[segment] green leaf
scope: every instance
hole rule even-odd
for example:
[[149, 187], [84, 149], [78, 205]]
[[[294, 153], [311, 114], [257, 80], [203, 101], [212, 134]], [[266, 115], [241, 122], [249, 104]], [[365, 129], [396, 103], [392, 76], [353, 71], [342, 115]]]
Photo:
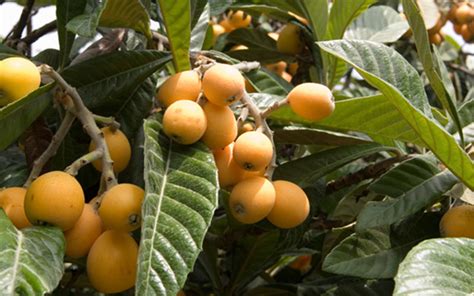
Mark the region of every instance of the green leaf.
[[98, 27], [100, 18], [106, 4], [106, 0], [105, 1], [96, 3], [97, 2], [91, 2], [87, 4], [94, 4], [90, 7], [86, 5], [86, 14], [82, 14], [75, 17], [69, 21], [66, 25], [67, 30], [76, 34], [80, 36], [92, 38], [95, 34], [97, 27]]
[[242, 10], [252, 15], [257, 15], [264, 14], [270, 18], [280, 21], [287, 22], [295, 17], [288, 14], [288, 11], [277, 7], [270, 4], [244, 4], [237, 2], [230, 7], [234, 10]]
[[210, 224], [217, 202], [218, 195], [217, 174], [212, 154], [201, 142], [190, 146], [183, 146], [171, 141], [162, 130], [161, 115], [157, 114], [145, 121], [144, 125], [145, 137], [144, 149], [145, 167], [145, 188], [146, 194], [142, 209], [143, 215], [138, 271], [136, 286], [136, 295], [175, 295], [183, 286], [188, 274], [192, 269], [202, 247], [204, 236]]
[[[455, 103], [456, 99], [453, 86], [451, 84], [451, 91], [448, 92], [447, 88], [444, 83], [441, 74], [441, 70], [439, 67], [444, 66], [443, 62], [436, 56], [432, 55], [430, 48], [431, 44], [430, 45], [427, 29], [420, 8], [415, 0], [402, 0], [404, 12], [412, 29], [418, 55], [430, 84], [443, 107], [451, 116], [462, 139], [462, 128]], [[449, 77], [445, 81], [450, 81]]]
[[[244, 45], [252, 49], [254, 48], [259, 49], [276, 52], [276, 41], [269, 36], [267, 32], [261, 29], [251, 28], [239, 28], [229, 33], [226, 38], [228, 42]], [[230, 55], [237, 51], [227, 53]]]
[[474, 240], [465, 238], [445, 238], [441, 239], [433, 239], [424, 241], [412, 249], [400, 265], [398, 272], [395, 278], [395, 286], [394, 295], [398, 296], [405, 295], [420, 295], [420, 293], [434, 295], [467, 295], [473, 292], [474, 282], [474, 245]]
[[189, 56], [191, 32], [191, 17], [190, 12], [191, 10], [190, 1], [175, 1], [159, 0], [159, 4], [167, 34], [173, 56], [173, 60], [176, 72], [188, 70], [191, 68]]
[[0, 151], [3, 150], [16, 140], [43, 112], [51, 103], [51, 95], [47, 92], [55, 85], [52, 83], [41, 87], [27, 96], [12, 103], [0, 108], [0, 128], [2, 135], [0, 138]]
[[150, 18], [145, 8], [140, 0], [108, 0], [106, 4], [99, 21], [100, 26], [115, 28], [129, 28], [142, 33], [150, 40], [152, 36], [150, 28]]
[[86, 0], [67, 0], [63, 1], [58, 1], [56, 4], [56, 12], [57, 24], [58, 36], [60, 48], [60, 67], [62, 68], [68, 63], [70, 54], [75, 37], [75, 34], [67, 30], [66, 26], [68, 22], [77, 16], [83, 13], [87, 2]]
[[362, 14], [356, 19], [354, 21], [346, 31], [344, 37], [346, 39], [354, 39], [375, 41], [376, 42], [389, 43], [397, 41], [409, 28], [407, 23], [397, 11], [388, 6], [376, 6], [370, 8]]
[[272, 231], [263, 234], [257, 237], [248, 235], [239, 242], [237, 249], [233, 255], [233, 268], [229, 295], [235, 294], [239, 290], [238, 289], [245, 286], [278, 259], [276, 247], [279, 237], [279, 231]]
[[22, 186], [27, 178], [29, 173], [27, 168], [25, 156], [24, 152], [17, 147], [14, 146], [7, 149], [0, 154], [0, 188], [7, 187], [11, 187]]
[[458, 179], [449, 171], [445, 171], [432, 176], [413, 188], [394, 199], [389, 199], [379, 202], [369, 202], [361, 212], [358, 217], [356, 227], [356, 231], [362, 231], [366, 229], [392, 224], [400, 221], [435, 203], [445, 193], [457, 183]]
[[406, 160], [388, 171], [369, 186], [370, 190], [382, 195], [387, 195], [391, 197], [397, 197], [402, 195], [417, 186], [418, 186], [427, 180], [440, 172], [435, 161], [432, 156], [426, 155], [420, 155], [410, 159]]
[[345, 277], [339, 276], [335, 277], [325, 278], [313, 281], [305, 281], [297, 286], [299, 296], [310, 296], [314, 295], [329, 296], [378, 296], [391, 295], [391, 291], [393, 290], [393, 281], [384, 279], [380, 280], [370, 280], [353, 277]]
[[274, 141], [277, 143], [293, 144], [312, 145], [342, 146], [362, 144], [370, 142], [370, 141], [357, 137], [345, 134], [323, 130], [302, 128], [296, 127], [294, 128], [290, 127], [285, 129], [278, 129], [274, 130]]
[[7, 46], [2, 43], [0, 43], [0, 60], [10, 57], [19, 56], [21, 56], [21, 54], [13, 49]]
[[327, 272], [364, 278], [391, 278], [396, 274], [399, 263], [403, 260], [404, 256], [417, 241], [412, 241], [404, 242], [399, 244], [392, 242], [388, 227], [381, 229], [373, 229], [360, 233], [355, 233], [346, 238], [340, 243], [328, 254], [323, 262], [322, 269]]
[[273, 179], [277, 180], [281, 179], [291, 181], [303, 187], [311, 186], [320, 178], [332, 171], [359, 158], [379, 152], [394, 149], [392, 148], [373, 143], [350, 146], [343, 146], [328, 150], [285, 163], [282, 165], [278, 166], [274, 173]]
[[58, 285], [63, 273], [63, 261], [65, 240], [61, 230], [54, 227], [40, 227], [36, 226], [26, 228], [20, 231], [15, 228], [4, 212], [0, 209], [0, 277], [1, 275], [0, 288], [3, 295], [43, 295], [52, 292]]
[[320, 46], [329, 53], [341, 59], [355, 67], [368, 83], [381, 91], [392, 105], [419, 136], [427, 147], [457, 176], [470, 188], [474, 188], [474, 164], [465, 151], [457, 144], [455, 139], [431, 119], [431, 111], [427, 102], [422, 83], [414, 68], [393, 49], [381, 44], [365, 41], [353, 41], [342, 41], [320, 42]]
[[67, 29], [78, 34], [79, 35], [87, 37], [93, 37], [98, 26], [101, 26], [115, 28], [130, 28], [142, 33], [149, 39], [152, 39], [150, 28], [150, 18], [140, 0], [105, 0], [94, 7], [92, 12], [80, 15], [73, 18], [66, 26]]
[[194, 2], [196, 6], [193, 12], [194, 17], [193, 18], [193, 24], [192, 22], [193, 27], [191, 32], [190, 49], [192, 51], [199, 51], [202, 49], [206, 39], [206, 35], [208, 30], [210, 17], [210, 7], [208, 2], [204, 0], [199, 0]]
[[302, 3], [306, 16], [311, 26], [314, 40], [323, 40], [326, 35], [327, 28], [328, 24], [329, 12], [328, 5], [328, 1], [324, 0], [303, 0]]
[[[467, 101], [464, 103], [459, 107], [458, 112], [460, 119], [461, 125], [463, 128], [467, 126], [473, 122], [474, 114], [474, 99]], [[451, 132], [455, 132], [455, 127], [451, 124], [446, 128]]]
[[71, 85], [77, 88], [87, 107], [96, 113], [106, 116], [117, 114], [126, 113], [128, 108], [132, 107], [135, 104], [141, 105], [143, 97], [132, 95], [137, 92], [144, 81], [151, 75], [162, 67], [170, 60], [170, 56], [166, 53], [149, 50], [138, 50], [136, 51], [125, 51], [102, 55], [71, 66], [65, 69], [61, 74]]
[[[327, 32], [325, 38], [319, 40], [323, 40], [342, 39], [346, 30], [353, 21], [362, 13], [368, 9], [370, 5], [374, 4], [378, 0], [355, 0], [351, 1], [341, 0], [335, 0], [332, 5], [329, 16]], [[337, 59], [330, 56], [327, 61], [328, 67], [328, 84], [331, 89], [345, 73], [347, 69], [346, 65]]]
[[374, 96], [336, 101], [335, 110], [333, 114], [327, 118], [319, 122], [314, 122], [305, 120], [293, 113], [289, 107], [284, 107], [279, 109], [271, 114], [269, 118], [282, 122], [290, 122], [302, 124], [309, 127], [314, 127], [336, 129], [346, 131], [355, 131], [364, 133], [371, 137], [388, 141], [393, 140], [400, 140], [417, 144], [423, 144], [420, 138], [402, 116], [383, 95], [376, 95]]

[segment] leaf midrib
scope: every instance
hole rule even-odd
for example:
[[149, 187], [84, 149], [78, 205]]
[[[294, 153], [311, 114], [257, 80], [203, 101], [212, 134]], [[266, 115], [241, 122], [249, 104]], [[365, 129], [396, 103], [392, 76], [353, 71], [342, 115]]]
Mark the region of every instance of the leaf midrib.
[[21, 252], [21, 248], [24, 240], [24, 236], [22, 232], [21, 231], [17, 231], [17, 238], [18, 236], [17, 243], [17, 247], [15, 252], [14, 263], [13, 267], [12, 268], [12, 279], [10, 288], [11, 290], [7, 292], [10, 296], [15, 296], [15, 284], [17, 280], [19, 261]]
[[172, 142], [170, 139], [168, 147], [168, 153], [165, 168], [163, 175], [159, 196], [155, 218], [153, 226], [152, 236], [150, 240], [151, 241], [148, 258], [148, 267], [147, 265], [145, 280], [146, 278], [145, 290], [143, 295], [148, 295], [147, 291], [149, 286], [149, 279], [152, 268], [151, 264], [152, 260], [150, 258], [152, 257], [154, 241], [155, 241], [158, 223], [159, 218], [161, 210], [161, 206], [164, 195], [164, 193], [166, 186], [168, 173], [170, 166], [172, 150]]

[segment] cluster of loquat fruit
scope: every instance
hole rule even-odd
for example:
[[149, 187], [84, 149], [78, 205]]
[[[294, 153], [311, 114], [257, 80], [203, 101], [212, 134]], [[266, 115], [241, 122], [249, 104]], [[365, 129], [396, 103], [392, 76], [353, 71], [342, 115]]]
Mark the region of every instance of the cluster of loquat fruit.
[[[65, 253], [67, 257], [75, 259], [87, 257], [87, 274], [90, 282], [95, 289], [104, 293], [115, 293], [124, 291], [134, 286], [136, 276], [138, 252], [138, 244], [129, 233], [139, 228], [141, 224], [141, 206], [145, 195], [144, 190], [134, 184], [124, 183], [116, 185], [105, 192], [99, 205], [97, 197], [86, 203], [83, 189], [75, 177], [61, 171], [52, 171], [41, 175], [32, 182], [27, 188], [15, 187], [0, 189], [0, 206], [5, 212], [16, 228], [21, 229], [35, 225], [53, 225], [63, 230], [66, 244]], [[131, 148], [127, 138], [120, 130], [106, 127], [101, 129], [112, 159], [114, 172], [119, 173], [127, 167], [131, 156]], [[31, 77], [39, 77], [38, 71], [30, 61], [20, 58], [14, 58], [22, 61], [15, 61], [27, 75], [15, 77], [23, 81], [21, 89], [31, 89], [11, 98], [16, 99], [23, 97], [33, 90]], [[92, 163], [98, 171], [102, 170], [100, 158]], [[95, 143], [91, 142], [90, 147], [91, 151], [95, 149]], [[24, 68], [31, 63], [34, 67]], [[39, 81], [33, 85], [39, 86]]]
[[[192, 70], [180, 72], [171, 76], [162, 84], [157, 93], [157, 99], [166, 108], [163, 118], [163, 132], [176, 142], [185, 145], [194, 143], [200, 140], [212, 150], [215, 158], [221, 188], [228, 188], [233, 186], [229, 200], [230, 211], [235, 219], [246, 224], [256, 223], [266, 218], [279, 228], [292, 228], [302, 223], [309, 214], [309, 201], [304, 191], [297, 185], [287, 181], [279, 180], [272, 182], [264, 177], [267, 167], [270, 165], [275, 152], [271, 141], [260, 129], [246, 131], [239, 135], [237, 121], [230, 105], [240, 100], [245, 94], [245, 79], [239, 71], [231, 65], [216, 63], [208, 68], [203, 75], [202, 80], [198, 71]], [[304, 83], [295, 87], [287, 96], [288, 104], [295, 113], [308, 120], [320, 120], [330, 115], [334, 109], [331, 91], [324, 85], [313, 83]], [[201, 95], [201, 91], [206, 100], [200, 99], [201, 105], [196, 102]]]
[[446, 18], [451, 21], [453, 24], [454, 31], [463, 37], [466, 42], [471, 42], [474, 36], [474, 8], [472, 4], [468, 2], [463, 2], [459, 3], [455, 3], [451, 8]]
[[[268, 36], [276, 41], [278, 51], [285, 54], [294, 55], [302, 53], [305, 47], [301, 27], [293, 23], [286, 23], [279, 32], [269, 32]], [[212, 23], [213, 43], [215, 43], [217, 39], [221, 34], [228, 33], [236, 29], [250, 26], [252, 20], [251, 16], [240, 10], [236, 11], [231, 11], [218, 23]], [[297, 63], [286, 64], [283, 60], [275, 63], [265, 65], [266, 68], [273, 71], [287, 81], [291, 83], [292, 76], [296, 74], [298, 65]], [[239, 44], [232, 47], [230, 51], [243, 50], [247, 50], [249, 47]], [[297, 15], [290, 12], [289, 14], [303, 24], [308, 24], [307, 20]], [[246, 83], [246, 90], [249, 92], [254, 92], [255, 90], [250, 84]]]

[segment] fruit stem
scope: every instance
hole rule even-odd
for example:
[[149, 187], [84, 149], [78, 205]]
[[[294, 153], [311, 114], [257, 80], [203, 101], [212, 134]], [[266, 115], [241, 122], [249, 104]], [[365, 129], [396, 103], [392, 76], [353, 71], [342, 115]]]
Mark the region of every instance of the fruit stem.
[[105, 187], [107, 191], [112, 187], [117, 184], [117, 181], [113, 169], [113, 162], [110, 156], [106, 141], [102, 132], [97, 125], [93, 115], [89, 109], [84, 104], [82, 99], [76, 89], [68, 84], [60, 74], [55, 71], [52, 67], [44, 64], [40, 66], [41, 72], [47, 75], [57, 82], [66, 93], [69, 94], [72, 99], [74, 106], [72, 111], [81, 122], [85, 130], [97, 147], [96, 149], [102, 153], [102, 178], [105, 182]]
[[249, 72], [253, 70], [261, 68], [260, 67], [260, 63], [255, 61], [253, 62], [248, 62], [244, 61], [237, 64], [234, 64], [233, 67], [242, 72]]
[[71, 112], [67, 111], [59, 127], [48, 146], [46, 150], [34, 161], [32, 169], [26, 181], [22, 187], [28, 188], [34, 179], [35, 180], [41, 173], [44, 167], [50, 158], [55, 155], [60, 145], [64, 139], [72, 125], [76, 117]]
[[283, 100], [275, 102], [266, 109], [260, 113], [263, 118], [267, 118], [270, 114], [278, 109], [283, 106], [288, 104], [288, 100], [287, 98], [283, 99]]
[[107, 117], [94, 114], [93, 113], [94, 120], [98, 123], [109, 126], [111, 131], [114, 132], [118, 129], [120, 128], [120, 123], [116, 122], [114, 117]]
[[274, 171], [277, 166], [276, 161], [276, 147], [274, 143], [273, 136], [273, 132], [270, 128], [262, 114], [257, 106], [250, 97], [245, 90], [241, 100], [245, 106], [250, 114], [254, 119], [256, 127], [256, 130], [261, 132], [267, 136], [272, 143], [273, 149], [272, 159], [266, 171], [265, 176], [271, 180]]
[[72, 164], [67, 167], [66, 166], [65, 172], [73, 176], [76, 176], [81, 168], [90, 163], [101, 158], [102, 156], [102, 151], [98, 150], [95, 150], [83, 155], [72, 163]]

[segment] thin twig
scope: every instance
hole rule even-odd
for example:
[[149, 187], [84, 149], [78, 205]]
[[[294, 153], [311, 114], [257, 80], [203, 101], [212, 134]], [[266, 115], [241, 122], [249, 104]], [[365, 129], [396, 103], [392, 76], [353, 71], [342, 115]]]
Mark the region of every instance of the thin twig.
[[283, 100], [275, 102], [266, 109], [260, 113], [263, 118], [267, 118], [270, 114], [278, 109], [283, 106], [288, 104], [288, 100], [287, 98], [283, 99]]
[[247, 109], [248, 108], [249, 113], [254, 119], [256, 126], [256, 130], [261, 132], [267, 136], [271, 142], [273, 149], [273, 153], [271, 162], [267, 168], [265, 175], [270, 179], [271, 179], [274, 171], [277, 166], [276, 163], [276, 149], [273, 138], [273, 132], [268, 125], [265, 119], [261, 115], [259, 108], [257, 106], [252, 100], [245, 90], [241, 100]]
[[20, 42], [23, 42], [27, 44], [31, 44], [33, 43], [43, 36], [57, 29], [57, 24], [56, 20], [54, 20], [37, 29], [33, 31], [23, 38], [22, 38]]
[[470, 76], [474, 77], [474, 72], [464, 67], [454, 63], [449, 63], [448, 66], [453, 69], [464, 73]]
[[113, 132], [120, 128], [120, 123], [116, 121], [114, 117], [107, 117], [94, 114], [93, 113], [94, 120], [99, 123], [105, 125], [109, 126], [111, 130]]
[[66, 112], [65, 116], [62, 121], [56, 133], [53, 137], [49, 145], [39, 158], [36, 159], [33, 164], [33, 167], [28, 178], [22, 187], [29, 187], [32, 181], [36, 179], [42, 171], [44, 167], [50, 158], [55, 155], [60, 145], [64, 139], [73, 123], [76, 117], [70, 112]]
[[33, 0], [28, 0], [23, 10], [19, 20], [12, 30], [8, 37], [5, 39], [11, 40], [15, 40], [20, 39], [23, 31], [26, 26], [33, 7], [35, 1]]
[[91, 112], [85, 106], [79, 94], [75, 88], [71, 86], [64, 80], [60, 74], [55, 71], [52, 67], [45, 65], [41, 65], [41, 72], [48, 75], [58, 83], [66, 93], [70, 95], [73, 101], [76, 116], [81, 122], [85, 130], [95, 144], [97, 150], [101, 151], [102, 155], [102, 177], [105, 181], [106, 191], [118, 183], [117, 182], [113, 169], [113, 162], [110, 156], [110, 154], [102, 132], [97, 125]]
[[99, 150], [94, 150], [90, 152], [84, 155], [83, 155], [66, 168], [65, 171], [67, 173], [74, 176], [77, 175], [80, 169], [88, 164], [93, 162], [101, 158], [103, 153]]

